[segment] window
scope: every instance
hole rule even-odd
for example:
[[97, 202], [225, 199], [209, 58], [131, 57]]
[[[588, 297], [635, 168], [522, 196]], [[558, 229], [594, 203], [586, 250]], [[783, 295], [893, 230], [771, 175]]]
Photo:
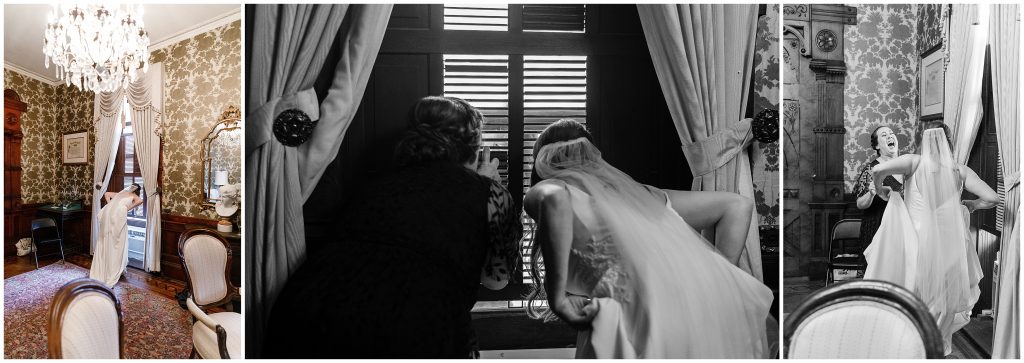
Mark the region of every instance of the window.
[[[145, 196], [145, 187], [135, 151], [134, 129], [131, 117], [131, 108], [126, 102], [124, 106], [125, 111], [122, 118], [123, 128], [118, 152], [108, 189], [111, 192], [117, 192], [134, 183], [140, 186], [139, 195]], [[145, 198], [144, 203], [128, 212], [127, 229], [129, 267], [144, 268], [146, 227], [146, 208]]]
[[[515, 200], [521, 201], [529, 187], [533, 158], [533, 147], [539, 134], [550, 124], [562, 118], [571, 118], [586, 124], [587, 84], [587, 56], [576, 54], [551, 55], [509, 54], [443, 54], [443, 95], [462, 98], [477, 107], [487, 117], [484, 129], [484, 145], [491, 148], [492, 155], [501, 161], [499, 171]], [[541, 6], [524, 5], [522, 9], [522, 31], [569, 32], [584, 32], [583, 5], [563, 5]], [[445, 30], [507, 31], [508, 10], [488, 7], [445, 6]], [[529, 251], [525, 248], [532, 242], [532, 231], [536, 224], [524, 215], [524, 243], [521, 279], [521, 284], [531, 284]], [[509, 300], [508, 307], [521, 306], [521, 301]], [[487, 25], [500, 22], [504, 28]]]

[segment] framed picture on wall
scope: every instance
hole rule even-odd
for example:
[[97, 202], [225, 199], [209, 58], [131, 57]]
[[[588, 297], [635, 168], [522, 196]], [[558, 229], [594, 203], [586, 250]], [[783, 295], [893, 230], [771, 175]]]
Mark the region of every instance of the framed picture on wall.
[[939, 51], [941, 48], [941, 43], [936, 45], [921, 55], [920, 64], [920, 109], [922, 121], [939, 119], [943, 118], [944, 94], [944, 52]]
[[62, 143], [62, 162], [66, 165], [83, 165], [88, 163], [89, 152], [88, 145], [88, 131], [80, 131], [71, 133], [63, 134]]

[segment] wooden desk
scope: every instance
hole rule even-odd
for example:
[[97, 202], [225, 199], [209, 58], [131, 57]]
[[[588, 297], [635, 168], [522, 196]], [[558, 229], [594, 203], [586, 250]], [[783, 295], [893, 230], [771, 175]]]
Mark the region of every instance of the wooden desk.
[[62, 236], [66, 252], [83, 252], [88, 253], [90, 249], [91, 230], [90, 221], [91, 212], [85, 208], [69, 209], [64, 209], [56, 207], [51, 204], [37, 207], [35, 215], [38, 217], [54, 219]]

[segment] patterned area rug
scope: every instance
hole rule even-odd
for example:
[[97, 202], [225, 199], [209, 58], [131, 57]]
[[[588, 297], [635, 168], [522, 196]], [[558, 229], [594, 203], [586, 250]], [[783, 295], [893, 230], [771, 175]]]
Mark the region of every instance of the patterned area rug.
[[[75, 279], [88, 276], [88, 270], [69, 263], [65, 264], [57, 263], [4, 280], [4, 332], [4, 359], [47, 358], [47, 314], [52, 299], [61, 286]], [[191, 351], [191, 325], [188, 311], [180, 308], [174, 300], [159, 296], [120, 281], [113, 290], [121, 303], [125, 334], [125, 354], [127, 358], [157, 359], [162, 358], [188, 358]]]

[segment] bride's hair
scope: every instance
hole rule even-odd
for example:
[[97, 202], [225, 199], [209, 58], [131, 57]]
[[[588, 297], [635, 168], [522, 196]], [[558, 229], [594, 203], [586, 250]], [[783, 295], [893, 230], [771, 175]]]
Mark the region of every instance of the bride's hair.
[[136, 195], [141, 197], [141, 187], [138, 183], [134, 183], [130, 185], [135, 187], [133, 191]]
[[920, 155], [921, 149], [922, 139], [924, 132], [929, 129], [941, 128], [945, 135], [946, 140], [949, 146], [951, 151], [955, 148], [954, 147], [951, 137], [952, 135], [948, 126], [944, 123], [940, 121], [926, 121], [919, 124], [915, 137], [915, 144], [918, 152]]
[[403, 166], [433, 161], [448, 161], [458, 163], [466, 163], [474, 160], [482, 141], [482, 132], [483, 116], [477, 109], [462, 99], [451, 97], [428, 96], [419, 100], [411, 110], [408, 122], [408, 130], [395, 148], [395, 158], [399, 165]]
[[[557, 318], [550, 309], [546, 307], [535, 306], [534, 301], [547, 299], [543, 284], [543, 275], [538, 268], [543, 265], [541, 249], [535, 238], [537, 229], [535, 222], [529, 233], [524, 233], [524, 236], [531, 236], [527, 247], [530, 252], [530, 276], [533, 282], [531, 290], [527, 296], [526, 312], [529, 317], [546, 321], [553, 321]], [[567, 141], [583, 137], [593, 142], [593, 137], [584, 125], [572, 119], [560, 119], [544, 129], [537, 139], [533, 149], [533, 154], [535, 158], [543, 146], [553, 143]], [[530, 183], [531, 187], [543, 180], [538, 174], [535, 167], [531, 171]]]

